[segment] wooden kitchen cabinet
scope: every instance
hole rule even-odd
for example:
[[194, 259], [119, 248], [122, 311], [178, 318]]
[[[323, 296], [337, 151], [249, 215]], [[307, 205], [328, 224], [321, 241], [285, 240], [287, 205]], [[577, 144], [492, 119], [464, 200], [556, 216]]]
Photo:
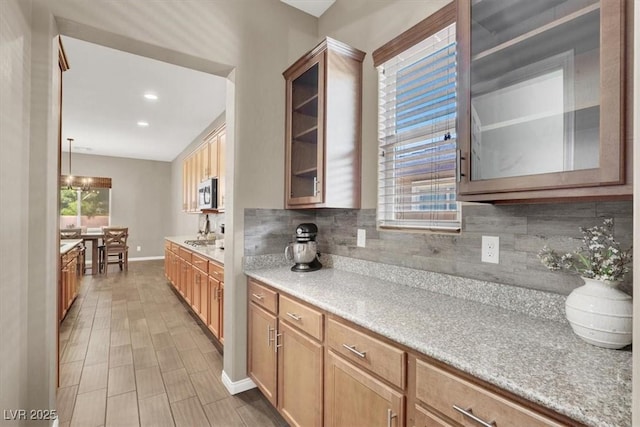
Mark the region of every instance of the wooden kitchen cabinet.
[[275, 344], [277, 324], [277, 319], [275, 314], [269, 312], [250, 301], [248, 309], [248, 372], [249, 376], [259, 388], [266, 398], [274, 407], [277, 406], [276, 396], [277, 378], [277, 357]]
[[249, 300], [249, 319], [248, 366], [249, 375], [273, 405], [277, 408], [288, 423], [293, 426], [315, 426], [319, 427], [323, 425], [323, 414], [322, 405], [317, 404], [323, 400], [323, 368], [324, 364], [323, 329], [323, 314], [307, 305], [285, 296], [279, 297], [277, 293], [255, 281], [249, 280], [248, 286]]
[[208, 310], [207, 325], [209, 329], [218, 340], [222, 343], [224, 342], [223, 328], [224, 308], [224, 270], [222, 266], [209, 260], [208, 269], [208, 293], [209, 305]]
[[326, 39], [292, 65], [283, 73], [286, 83], [285, 158], [285, 193], [286, 208], [360, 208], [360, 198], [362, 63], [365, 53], [330, 38]]
[[330, 427], [350, 426], [387, 427], [404, 427], [404, 398], [403, 393], [399, 392], [368, 374], [363, 370], [346, 361], [330, 350], [327, 355], [325, 386], [325, 426]]
[[630, 55], [631, 2], [620, 0], [605, 1], [585, 0], [518, 2], [457, 0], [458, 92], [458, 142], [460, 159], [458, 201], [506, 201], [525, 200], [630, 198], [632, 191], [631, 71]]
[[452, 370], [428, 360], [411, 356], [409, 360], [410, 383], [409, 392], [409, 425], [414, 421], [416, 426], [454, 426], [475, 427], [479, 425], [475, 417], [489, 424], [494, 423], [499, 426], [558, 427], [566, 424], [555, 421], [536, 410], [491, 390], [480, 383], [463, 377]]
[[58, 305], [58, 318], [60, 322], [63, 320], [78, 294], [81, 276], [81, 268], [79, 268], [80, 249], [76, 246], [60, 257], [61, 261], [60, 266], [60, 279], [58, 295], [59, 296]]

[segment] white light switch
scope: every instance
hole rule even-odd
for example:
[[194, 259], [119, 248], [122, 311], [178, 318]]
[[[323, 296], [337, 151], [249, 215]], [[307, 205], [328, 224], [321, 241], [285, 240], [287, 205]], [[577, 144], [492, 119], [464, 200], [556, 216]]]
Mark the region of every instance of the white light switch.
[[482, 236], [482, 249], [481, 260], [482, 262], [499, 264], [499, 236]]
[[357, 247], [365, 247], [366, 243], [366, 230], [364, 229], [357, 229]]
[[137, 246], [136, 250], [139, 252], [141, 251], [141, 246]]

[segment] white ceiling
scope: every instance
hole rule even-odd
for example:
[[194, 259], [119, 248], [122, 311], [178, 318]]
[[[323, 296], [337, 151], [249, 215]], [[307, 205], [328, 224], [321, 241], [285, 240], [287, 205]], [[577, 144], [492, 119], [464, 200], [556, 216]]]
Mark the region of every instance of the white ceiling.
[[316, 17], [320, 17], [336, 0], [280, 0], [283, 2]]
[[[63, 151], [68, 151], [67, 138], [73, 138], [72, 153], [79, 153], [167, 161], [172, 161], [216, 118], [225, 110], [226, 96], [226, 79], [216, 76], [63, 36], [63, 44], [70, 67], [63, 75], [63, 99], [62, 122]], [[158, 96], [157, 101], [149, 101], [143, 97], [148, 91]], [[146, 121], [150, 125], [142, 128], [136, 124], [140, 121]]]

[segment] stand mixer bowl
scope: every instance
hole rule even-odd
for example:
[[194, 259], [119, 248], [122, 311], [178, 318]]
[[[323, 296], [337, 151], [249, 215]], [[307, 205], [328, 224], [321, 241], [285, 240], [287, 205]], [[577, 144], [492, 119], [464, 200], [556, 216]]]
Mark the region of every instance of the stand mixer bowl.
[[297, 242], [290, 243], [285, 249], [285, 256], [288, 261], [293, 261], [297, 264], [309, 264], [316, 258], [317, 254], [317, 243], [314, 241], [310, 241], [301, 243]]

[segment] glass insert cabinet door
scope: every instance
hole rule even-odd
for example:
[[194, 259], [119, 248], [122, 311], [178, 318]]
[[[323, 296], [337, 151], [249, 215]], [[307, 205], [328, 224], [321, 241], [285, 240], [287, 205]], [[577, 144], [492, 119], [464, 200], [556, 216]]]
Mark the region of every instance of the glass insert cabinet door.
[[624, 49], [624, 0], [458, 0], [459, 98], [458, 102], [460, 163], [459, 195], [620, 184], [624, 178], [622, 155], [624, 146], [623, 121]]
[[287, 130], [288, 136], [287, 153], [288, 171], [287, 184], [289, 195], [289, 201], [300, 203], [316, 203], [322, 200], [322, 190], [321, 186], [323, 170], [322, 166], [323, 146], [323, 94], [324, 55], [319, 55], [307, 68], [302, 70], [288, 82], [287, 95]]

